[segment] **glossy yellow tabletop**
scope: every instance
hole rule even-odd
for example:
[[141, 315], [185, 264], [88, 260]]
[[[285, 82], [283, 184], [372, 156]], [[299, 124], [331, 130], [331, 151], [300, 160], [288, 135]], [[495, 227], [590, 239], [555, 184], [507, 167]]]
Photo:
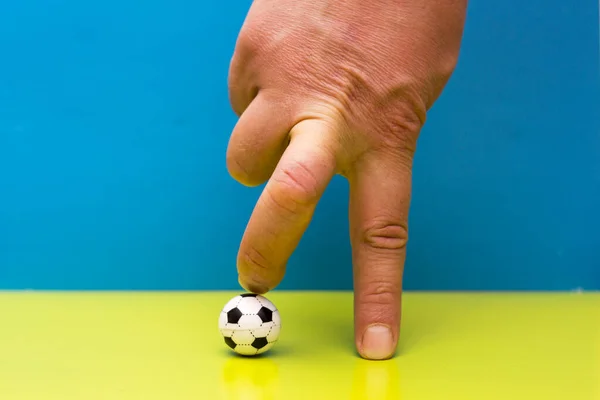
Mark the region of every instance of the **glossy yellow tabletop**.
[[283, 325], [280, 341], [272, 351], [259, 358], [241, 358], [232, 354], [224, 344], [217, 328], [217, 319], [222, 306], [237, 293], [0, 293], [0, 399], [105, 400], [137, 399], [141, 400], [284, 399], [403, 399], [478, 399], [600, 400], [600, 294], [464, 294], [412, 293], [405, 295], [402, 336], [399, 355], [391, 361], [371, 362], [359, 359], [354, 352], [352, 333], [352, 298], [351, 293], [275, 292], [267, 296], [279, 307]]

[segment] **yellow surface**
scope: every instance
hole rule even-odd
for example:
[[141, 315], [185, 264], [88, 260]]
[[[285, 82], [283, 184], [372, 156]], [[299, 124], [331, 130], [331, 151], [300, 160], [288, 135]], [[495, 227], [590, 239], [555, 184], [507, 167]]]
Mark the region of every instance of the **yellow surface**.
[[348, 293], [274, 292], [268, 296], [280, 309], [284, 326], [280, 340], [272, 352], [260, 358], [244, 359], [233, 355], [225, 346], [217, 330], [217, 319], [221, 308], [234, 293], [0, 293], [0, 399], [112, 400], [129, 399], [201, 400], [224, 399], [396, 399], [478, 399], [600, 400], [600, 294], [409, 294], [405, 295], [401, 348], [396, 359], [383, 362], [368, 362], [355, 357], [352, 335], [352, 296]]

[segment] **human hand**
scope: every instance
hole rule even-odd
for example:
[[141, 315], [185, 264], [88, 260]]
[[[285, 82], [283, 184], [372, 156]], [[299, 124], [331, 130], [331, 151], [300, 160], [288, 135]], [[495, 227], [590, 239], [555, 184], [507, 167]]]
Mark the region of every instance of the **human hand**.
[[262, 294], [275, 287], [283, 278], [287, 261], [297, 246], [327, 185], [336, 173], [346, 177], [350, 185], [349, 215], [354, 277], [356, 347], [363, 358], [384, 359], [394, 355], [399, 335], [402, 279], [408, 233], [407, 223], [411, 193], [411, 170], [417, 139], [429, 109], [437, 99], [456, 66], [466, 11], [466, 0], [254, 0], [240, 33], [230, 68], [229, 85], [232, 107], [240, 118], [231, 136], [227, 154], [227, 166], [231, 175], [242, 184], [254, 186], [268, 181], [249, 221], [241, 243], [237, 261], [240, 284], [249, 291]]

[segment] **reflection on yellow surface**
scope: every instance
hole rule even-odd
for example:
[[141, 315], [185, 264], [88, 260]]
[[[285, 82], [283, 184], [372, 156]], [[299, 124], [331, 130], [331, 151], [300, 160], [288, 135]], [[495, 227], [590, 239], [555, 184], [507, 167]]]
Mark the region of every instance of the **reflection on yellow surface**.
[[398, 364], [395, 360], [379, 361], [374, 361], [358, 360], [354, 370], [352, 385], [351, 400], [401, 400], [400, 390], [401, 380]]
[[396, 358], [386, 361], [367, 361], [359, 359], [354, 349], [352, 293], [273, 292], [270, 296], [285, 320], [285, 328], [274, 349], [258, 358], [241, 358], [226, 347], [217, 327], [218, 313], [234, 293], [0, 293], [0, 400], [393, 400], [600, 400], [600, 294], [407, 293], [404, 299], [400, 349]]
[[275, 399], [278, 383], [278, 367], [276, 363], [265, 355], [259, 357], [251, 358], [243, 357], [232, 354], [225, 363], [222, 370], [222, 380], [221, 380], [224, 399], [231, 400], [270, 400]]

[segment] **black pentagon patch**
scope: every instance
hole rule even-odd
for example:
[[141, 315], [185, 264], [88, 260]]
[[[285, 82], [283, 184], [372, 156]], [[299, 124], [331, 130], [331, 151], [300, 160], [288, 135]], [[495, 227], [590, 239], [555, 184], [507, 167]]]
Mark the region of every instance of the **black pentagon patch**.
[[270, 309], [269, 309], [265, 307], [261, 307], [257, 314], [261, 319], [263, 323], [272, 322], [273, 318], [272, 319], [273, 313]]
[[264, 347], [268, 344], [268, 341], [266, 337], [261, 337], [257, 338], [253, 341], [252, 346], [258, 350], [262, 349]]
[[234, 349], [236, 347], [236, 343], [234, 341], [231, 337], [225, 337], [224, 340], [227, 345], [232, 349]]
[[244, 298], [247, 297], [256, 297], [257, 295], [253, 293], [246, 293], [239, 295]]
[[241, 311], [237, 308], [233, 308], [233, 309], [227, 312], [227, 319], [228, 323], [235, 324], [237, 324], [242, 316], [243, 315]]

